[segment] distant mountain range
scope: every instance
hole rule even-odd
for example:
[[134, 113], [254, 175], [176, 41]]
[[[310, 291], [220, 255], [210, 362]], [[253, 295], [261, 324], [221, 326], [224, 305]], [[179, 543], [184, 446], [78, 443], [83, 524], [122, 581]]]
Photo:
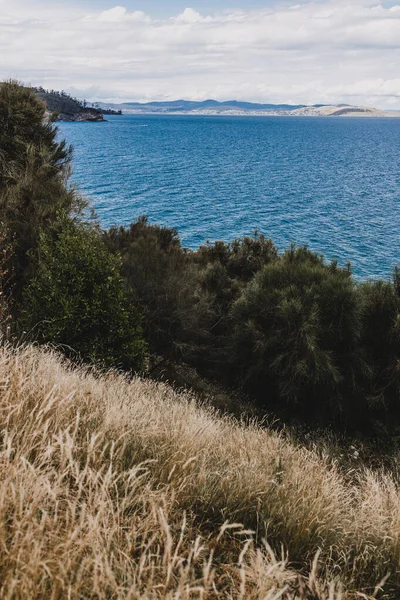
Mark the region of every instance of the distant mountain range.
[[142, 108], [163, 109], [184, 111], [198, 110], [210, 108], [215, 109], [223, 109], [227, 110], [231, 109], [244, 110], [290, 110], [302, 108], [306, 105], [272, 104], [265, 104], [246, 102], [242, 102], [234, 100], [221, 102], [211, 99], [203, 101], [190, 101], [182, 100], [144, 103], [130, 102], [125, 103], [124, 106], [132, 108]]
[[321, 104], [310, 105], [298, 104], [286, 104], [256, 103], [233, 100], [219, 102], [213, 99], [202, 101], [177, 100], [173, 101], [162, 101], [143, 103], [138, 102], [110, 103], [99, 102], [91, 103], [74, 98], [65, 92], [51, 91], [40, 88], [34, 88], [38, 97], [45, 103], [49, 115], [54, 119], [64, 121], [104, 121], [103, 115], [132, 114], [171, 114], [194, 115], [220, 115], [243, 116], [249, 115], [258, 116], [346, 116], [369, 117], [400, 117], [400, 112], [386, 112], [370, 107], [354, 106], [346, 104], [329, 105]]
[[297, 116], [346, 116], [371, 117], [400, 116], [400, 113], [389, 113], [370, 107], [354, 106], [346, 104], [329, 105], [319, 104], [309, 106], [302, 104], [267, 104], [244, 102], [233, 100], [220, 102], [212, 99], [202, 101], [193, 101], [181, 100], [141, 103], [137, 102], [113, 103], [96, 103], [95, 107], [105, 110], [109, 109], [128, 114], [176, 114], [209, 115], [224, 115]]

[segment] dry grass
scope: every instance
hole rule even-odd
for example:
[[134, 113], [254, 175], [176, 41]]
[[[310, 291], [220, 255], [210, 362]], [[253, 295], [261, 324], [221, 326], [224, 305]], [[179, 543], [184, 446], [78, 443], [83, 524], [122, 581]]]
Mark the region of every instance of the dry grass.
[[99, 376], [68, 366], [58, 356], [31, 348], [15, 350], [0, 348], [0, 597], [10, 599], [212, 599], [216, 598], [261, 600], [304, 599], [337, 600], [347, 598], [358, 588], [368, 598], [378, 594], [379, 582], [390, 572], [388, 598], [400, 588], [400, 500], [398, 487], [390, 476], [362, 470], [354, 483], [315, 453], [294, 446], [272, 432], [218, 417], [212, 410], [198, 405], [192, 397], [174, 392], [168, 386], [139, 380], [129, 381], [118, 375]]

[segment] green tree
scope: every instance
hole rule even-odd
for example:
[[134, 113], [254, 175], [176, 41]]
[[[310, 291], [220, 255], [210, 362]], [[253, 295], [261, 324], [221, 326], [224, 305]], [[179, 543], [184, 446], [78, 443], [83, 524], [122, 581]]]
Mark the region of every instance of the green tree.
[[226, 269], [227, 274], [231, 279], [235, 279], [243, 283], [247, 282], [265, 265], [278, 259], [278, 252], [271, 239], [266, 238], [266, 237], [255, 232], [254, 237], [246, 236], [242, 238], [238, 238], [229, 243], [221, 241], [217, 241], [213, 244], [202, 245], [194, 255], [196, 262], [203, 266], [219, 264]]
[[145, 338], [149, 343], [151, 353], [162, 356], [167, 360], [178, 360], [183, 359], [190, 363], [197, 356], [204, 337], [202, 318], [203, 305], [199, 287], [198, 268], [189, 261], [188, 253], [182, 250], [176, 230], [149, 224], [146, 217], [142, 217], [128, 227], [112, 228], [104, 234], [107, 246], [113, 253], [117, 252], [121, 254], [123, 267], [122, 271], [127, 286], [143, 314]]
[[67, 183], [70, 171], [71, 149], [65, 142], [57, 140], [57, 129], [46, 119], [45, 106], [36, 96], [33, 90], [22, 86], [16, 82], [11, 81], [0, 85], [0, 213], [14, 244], [13, 268], [14, 272], [14, 295], [20, 298], [24, 283], [32, 274], [33, 258], [38, 247], [41, 233], [54, 227], [61, 214], [74, 215], [82, 210], [84, 202]]
[[351, 412], [358, 379], [364, 367], [359, 344], [362, 322], [362, 311], [354, 282], [347, 270], [340, 269], [334, 264], [328, 266], [324, 264], [322, 258], [306, 250], [293, 248], [279, 260], [265, 266], [253, 279], [233, 306], [231, 313], [233, 362], [231, 372], [234, 378], [255, 396], [263, 406], [279, 406], [292, 414], [308, 418], [316, 418], [326, 423], [333, 420], [346, 418]]
[[65, 221], [55, 239], [45, 234], [41, 235], [40, 256], [36, 274], [26, 289], [24, 308], [21, 323], [34, 340], [63, 345], [67, 353], [71, 350], [84, 360], [107, 366], [139, 371], [145, 368], [146, 346], [142, 336], [139, 314], [128, 298], [121, 279], [119, 257], [108, 252], [97, 230]]
[[360, 285], [359, 293], [364, 312], [362, 334], [362, 343], [372, 374], [371, 378], [364, 382], [363, 390], [367, 403], [369, 417], [371, 421], [379, 422], [387, 431], [400, 426], [399, 400], [400, 396], [400, 301], [398, 283], [395, 272], [394, 286], [390, 282], [380, 281], [365, 282]]

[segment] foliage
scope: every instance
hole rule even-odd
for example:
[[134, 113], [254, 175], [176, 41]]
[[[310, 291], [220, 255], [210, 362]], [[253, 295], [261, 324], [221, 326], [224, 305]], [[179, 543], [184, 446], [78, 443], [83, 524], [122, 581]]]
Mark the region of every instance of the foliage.
[[10, 312], [10, 299], [7, 291], [11, 277], [10, 268], [12, 253], [12, 247], [10, 243], [4, 226], [0, 222], [0, 343], [8, 337], [11, 317]]
[[361, 314], [355, 285], [347, 271], [325, 265], [321, 259], [299, 248], [288, 253], [281, 259], [264, 267], [245, 290], [233, 307], [231, 315], [234, 356], [233, 367], [241, 379], [244, 386], [257, 396], [264, 406], [274, 403], [288, 409], [292, 415], [297, 413], [309, 418], [321, 417], [326, 422], [342, 413], [349, 413], [362, 366], [359, 343], [361, 322]]
[[242, 291], [255, 275], [264, 265], [272, 263], [278, 259], [278, 252], [271, 240], [255, 232], [254, 237], [247, 237], [233, 240], [230, 244], [220, 241], [202, 246], [191, 255], [191, 261], [198, 267], [201, 293], [207, 305], [207, 319], [205, 326], [207, 333], [205, 351], [196, 357], [197, 365], [215, 378], [224, 379], [227, 375], [228, 381], [232, 381], [231, 372], [227, 371], [226, 366], [230, 359], [229, 338], [231, 329], [230, 310]]
[[121, 281], [119, 258], [108, 253], [96, 229], [72, 224], [68, 221], [63, 223], [55, 240], [43, 234], [41, 238], [40, 257], [36, 274], [26, 289], [22, 323], [34, 338], [41, 342], [49, 342], [67, 346], [82, 359], [102, 364], [107, 367], [113, 366], [127, 369], [142, 370], [145, 363], [146, 345], [142, 338], [139, 316], [134, 306], [130, 303]]
[[255, 232], [254, 237], [249, 237], [239, 238], [230, 243], [226, 243], [222, 241], [217, 241], [213, 244], [202, 245], [195, 254], [196, 261], [203, 265], [218, 264], [225, 268], [228, 276], [232, 279], [236, 279], [242, 282], [247, 282], [265, 265], [278, 259], [278, 252], [272, 241], [264, 236]]
[[15, 82], [11, 81], [0, 85], [0, 211], [7, 230], [13, 239], [14, 247], [13, 267], [14, 271], [14, 295], [20, 298], [24, 283], [31, 276], [33, 264], [32, 259], [38, 246], [41, 233], [52, 228], [61, 214], [73, 215], [81, 210], [84, 204], [72, 188], [68, 187], [67, 182], [70, 166], [71, 150], [65, 142], [57, 140], [57, 129], [50, 123], [45, 121], [45, 105], [37, 99], [33, 90], [24, 87]]
[[122, 257], [123, 275], [127, 285], [143, 314], [144, 331], [152, 353], [161, 355], [168, 359], [190, 358], [195, 352], [202, 339], [202, 326], [200, 316], [205, 310], [199, 292], [199, 277], [186, 252], [182, 250], [176, 230], [149, 224], [146, 218], [142, 217], [128, 227], [111, 228], [105, 235], [106, 244], [112, 253], [119, 252]]
[[396, 277], [393, 285], [389, 282], [381, 281], [363, 282], [359, 288], [360, 300], [363, 305], [364, 313], [362, 333], [362, 343], [372, 370], [372, 376], [363, 390], [367, 402], [369, 417], [379, 423], [380, 427], [391, 430], [395, 427], [400, 428], [400, 300]]
[[267, 411], [272, 410], [284, 419], [298, 419], [362, 432], [392, 431], [400, 425], [397, 407], [400, 390], [400, 324], [400, 300], [396, 286], [386, 282], [356, 283], [349, 266], [340, 269], [335, 261], [326, 265], [322, 256], [304, 247], [292, 246], [280, 255], [271, 241], [263, 236], [246, 237], [229, 243], [219, 242], [202, 246], [195, 252], [182, 249], [176, 231], [149, 224], [144, 217], [127, 228], [113, 228], [104, 234], [108, 248], [122, 255], [125, 282], [145, 316], [144, 331], [152, 352], [170, 360], [180, 360], [195, 368], [204, 376], [245, 391], [258, 406]]

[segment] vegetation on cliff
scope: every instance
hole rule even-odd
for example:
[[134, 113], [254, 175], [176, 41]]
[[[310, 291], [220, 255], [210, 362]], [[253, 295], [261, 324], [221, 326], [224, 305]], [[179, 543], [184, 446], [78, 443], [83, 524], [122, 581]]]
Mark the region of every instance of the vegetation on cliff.
[[66, 121], [91, 121], [95, 122], [104, 120], [102, 111], [94, 107], [89, 107], [86, 101], [81, 101], [75, 98], [63, 91], [59, 92], [54, 90], [46, 90], [41, 87], [33, 89], [39, 99], [45, 103], [47, 111], [49, 112], [53, 120]]

